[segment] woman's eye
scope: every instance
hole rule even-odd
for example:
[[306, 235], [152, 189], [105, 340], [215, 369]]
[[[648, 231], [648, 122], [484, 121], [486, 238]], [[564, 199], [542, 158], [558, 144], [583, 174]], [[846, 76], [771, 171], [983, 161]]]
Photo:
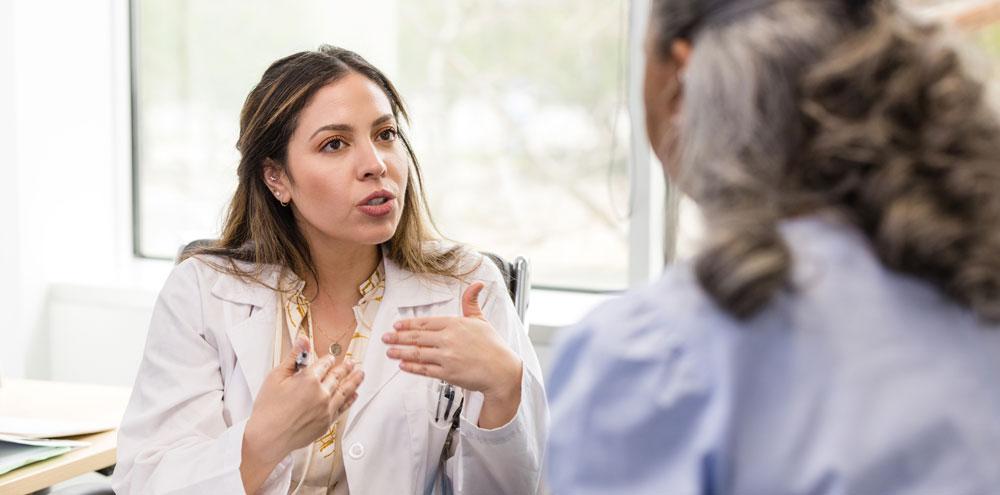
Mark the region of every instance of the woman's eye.
[[378, 136], [380, 140], [390, 141], [396, 139], [397, 133], [394, 129], [386, 129], [381, 132]]
[[335, 138], [325, 143], [322, 149], [330, 151], [336, 151], [341, 149], [345, 144], [343, 140]]

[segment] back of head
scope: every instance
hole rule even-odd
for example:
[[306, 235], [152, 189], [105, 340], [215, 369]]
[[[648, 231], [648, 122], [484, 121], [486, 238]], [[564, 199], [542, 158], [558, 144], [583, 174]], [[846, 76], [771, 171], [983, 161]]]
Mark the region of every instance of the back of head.
[[987, 319], [1000, 319], [1000, 189], [1000, 135], [995, 114], [985, 106], [982, 87], [968, 75], [955, 51], [942, 41], [938, 27], [918, 23], [884, 0], [654, 0], [651, 28], [656, 49], [667, 55], [671, 41], [683, 37], [694, 47], [686, 68], [675, 155], [684, 188], [699, 202], [709, 223], [706, 245], [696, 264], [700, 283], [721, 307], [741, 319], [754, 314], [788, 283], [792, 258], [776, 227], [781, 218], [823, 210], [837, 210], [867, 234], [884, 265], [921, 277]]

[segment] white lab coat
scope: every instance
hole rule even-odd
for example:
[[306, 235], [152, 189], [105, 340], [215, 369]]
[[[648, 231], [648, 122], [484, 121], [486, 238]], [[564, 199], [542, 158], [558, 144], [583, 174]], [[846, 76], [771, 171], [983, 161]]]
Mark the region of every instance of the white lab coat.
[[[112, 485], [118, 495], [157, 494], [244, 494], [240, 472], [242, 436], [256, 396], [271, 366], [277, 302], [273, 290], [215, 271], [202, 260], [188, 259], [174, 269], [162, 290], [154, 310], [143, 358], [118, 436], [118, 457]], [[445, 468], [458, 494], [536, 494], [548, 427], [548, 413], [538, 360], [511, 303], [498, 270], [488, 259], [464, 282], [445, 277], [413, 275], [385, 257], [386, 292], [378, 310], [363, 366], [366, 375], [348, 416], [342, 439], [345, 469], [352, 495], [431, 494], [448, 428], [434, 423], [438, 381], [400, 371], [397, 362], [387, 358], [381, 337], [399, 319], [436, 315], [461, 315], [461, 295], [469, 283], [481, 280], [487, 284], [479, 299], [484, 314], [503, 339], [523, 360], [521, 403], [514, 419], [493, 431], [476, 427], [484, 396], [467, 392], [454, 455]], [[276, 466], [258, 493], [286, 495], [291, 482], [292, 457], [288, 456]], [[265, 282], [274, 287], [278, 271], [273, 269]]]

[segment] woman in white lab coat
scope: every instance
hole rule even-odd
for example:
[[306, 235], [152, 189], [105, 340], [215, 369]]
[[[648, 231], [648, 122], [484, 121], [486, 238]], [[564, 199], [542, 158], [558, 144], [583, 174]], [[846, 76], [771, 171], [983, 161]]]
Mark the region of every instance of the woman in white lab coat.
[[219, 244], [202, 250], [179, 264], [165, 284], [153, 314], [144, 356], [119, 434], [114, 487], [118, 494], [207, 493], [313, 494], [490, 493], [524, 494], [537, 492], [547, 426], [547, 409], [538, 362], [495, 267], [470, 251], [433, 240], [422, 195], [418, 164], [398, 122], [407, 116], [396, 90], [383, 74], [353, 52], [326, 46], [317, 51], [297, 53], [274, 63], [248, 97], [241, 114], [239, 182]]

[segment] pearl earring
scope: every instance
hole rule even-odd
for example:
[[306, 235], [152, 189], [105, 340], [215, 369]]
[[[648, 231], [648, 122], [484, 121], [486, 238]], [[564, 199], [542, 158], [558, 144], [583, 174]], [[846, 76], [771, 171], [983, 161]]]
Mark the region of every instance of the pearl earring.
[[275, 195], [280, 198], [281, 194], [279, 191], [275, 191]]
[[278, 179], [274, 176], [270, 176], [270, 178], [272, 181], [276, 181]]

